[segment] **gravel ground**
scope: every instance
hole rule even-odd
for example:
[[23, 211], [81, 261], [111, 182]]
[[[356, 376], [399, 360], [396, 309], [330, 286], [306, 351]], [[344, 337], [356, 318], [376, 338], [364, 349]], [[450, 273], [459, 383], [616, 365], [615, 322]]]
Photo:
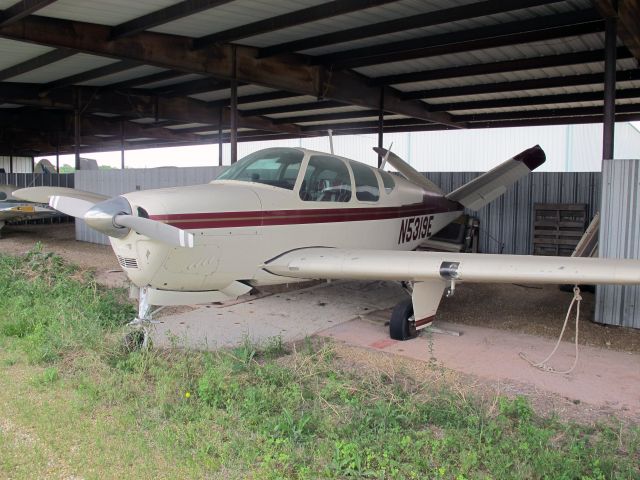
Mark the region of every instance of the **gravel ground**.
[[[572, 294], [559, 290], [557, 286], [478, 284], [459, 284], [452, 298], [443, 298], [436, 318], [456, 323], [481, 326], [556, 338], [560, 332]], [[109, 246], [92, 244], [75, 240], [74, 224], [53, 225], [25, 225], [7, 226], [3, 229], [0, 248], [3, 253], [22, 254], [27, 252], [39, 241], [68, 260], [84, 268], [95, 269], [98, 281], [109, 286], [126, 286], [126, 278]], [[632, 352], [640, 352], [640, 330], [611, 326], [606, 326], [593, 323], [595, 298], [593, 293], [583, 292], [579, 338], [580, 343], [600, 347]], [[572, 316], [564, 338], [570, 342], [575, 328]], [[282, 290], [275, 286], [274, 292]]]

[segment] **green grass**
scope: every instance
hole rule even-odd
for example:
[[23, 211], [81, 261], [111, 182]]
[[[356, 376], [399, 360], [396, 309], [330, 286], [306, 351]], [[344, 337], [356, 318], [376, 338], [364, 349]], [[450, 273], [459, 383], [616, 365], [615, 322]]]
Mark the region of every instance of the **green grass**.
[[614, 421], [591, 428], [535, 415], [525, 398], [487, 398], [460, 393], [443, 383], [419, 383], [407, 375], [375, 373], [339, 357], [333, 345], [308, 341], [294, 349], [276, 338], [259, 347], [248, 342], [230, 351], [210, 353], [179, 350], [126, 352], [120, 345], [123, 326], [134, 313], [123, 292], [106, 290], [96, 285], [91, 276], [65, 264], [59, 258], [38, 250], [19, 258], [0, 255], [0, 477], [31, 478], [78, 476], [85, 478], [249, 478], [260, 479], [375, 478], [384, 479], [425, 478], [468, 479], [476, 478], [621, 479], [640, 478], [640, 430]]

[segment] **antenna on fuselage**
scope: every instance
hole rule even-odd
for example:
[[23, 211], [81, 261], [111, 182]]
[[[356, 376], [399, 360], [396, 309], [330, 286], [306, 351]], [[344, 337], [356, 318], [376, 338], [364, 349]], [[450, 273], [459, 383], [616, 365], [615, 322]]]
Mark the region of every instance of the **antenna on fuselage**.
[[393, 142], [392, 141], [388, 149], [387, 148], [387, 152], [384, 156], [379, 167], [378, 168], [382, 170], [383, 170], [386, 164], [388, 158], [391, 152], [392, 146], [393, 146]]
[[334, 154], [334, 150], [332, 133], [332, 129], [328, 129], [328, 133], [330, 145], [330, 151], [332, 155]]

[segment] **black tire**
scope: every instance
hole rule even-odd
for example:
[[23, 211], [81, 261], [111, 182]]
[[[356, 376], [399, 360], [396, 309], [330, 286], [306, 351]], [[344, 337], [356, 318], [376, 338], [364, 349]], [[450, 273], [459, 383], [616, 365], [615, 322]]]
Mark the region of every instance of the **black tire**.
[[393, 339], [402, 341], [411, 339], [416, 337], [417, 335], [416, 327], [414, 322], [409, 320], [413, 315], [413, 305], [411, 299], [407, 299], [394, 307], [389, 324], [390, 337]]

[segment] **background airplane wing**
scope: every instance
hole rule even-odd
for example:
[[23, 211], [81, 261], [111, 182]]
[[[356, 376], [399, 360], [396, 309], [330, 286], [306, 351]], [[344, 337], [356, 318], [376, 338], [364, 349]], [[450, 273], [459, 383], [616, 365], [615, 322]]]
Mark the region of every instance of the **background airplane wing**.
[[0, 221], [18, 221], [49, 217], [59, 215], [59, 213], [54, 210], [46, 207], [31, 205], [17, 205], [6, 207], [0, 207]]
[[640, 284], [640, 260], [534, 256], [411, 251], [355, 250], [324, 248], [303, 248], [286, 253], [265, 263], [263, 268], [273, 274], [290, 277], [316, 279], [368, 279], [423, 282], [438, 280], [444, 283], [453, 280], [467, 282], [496, 283], [587, 284]]

